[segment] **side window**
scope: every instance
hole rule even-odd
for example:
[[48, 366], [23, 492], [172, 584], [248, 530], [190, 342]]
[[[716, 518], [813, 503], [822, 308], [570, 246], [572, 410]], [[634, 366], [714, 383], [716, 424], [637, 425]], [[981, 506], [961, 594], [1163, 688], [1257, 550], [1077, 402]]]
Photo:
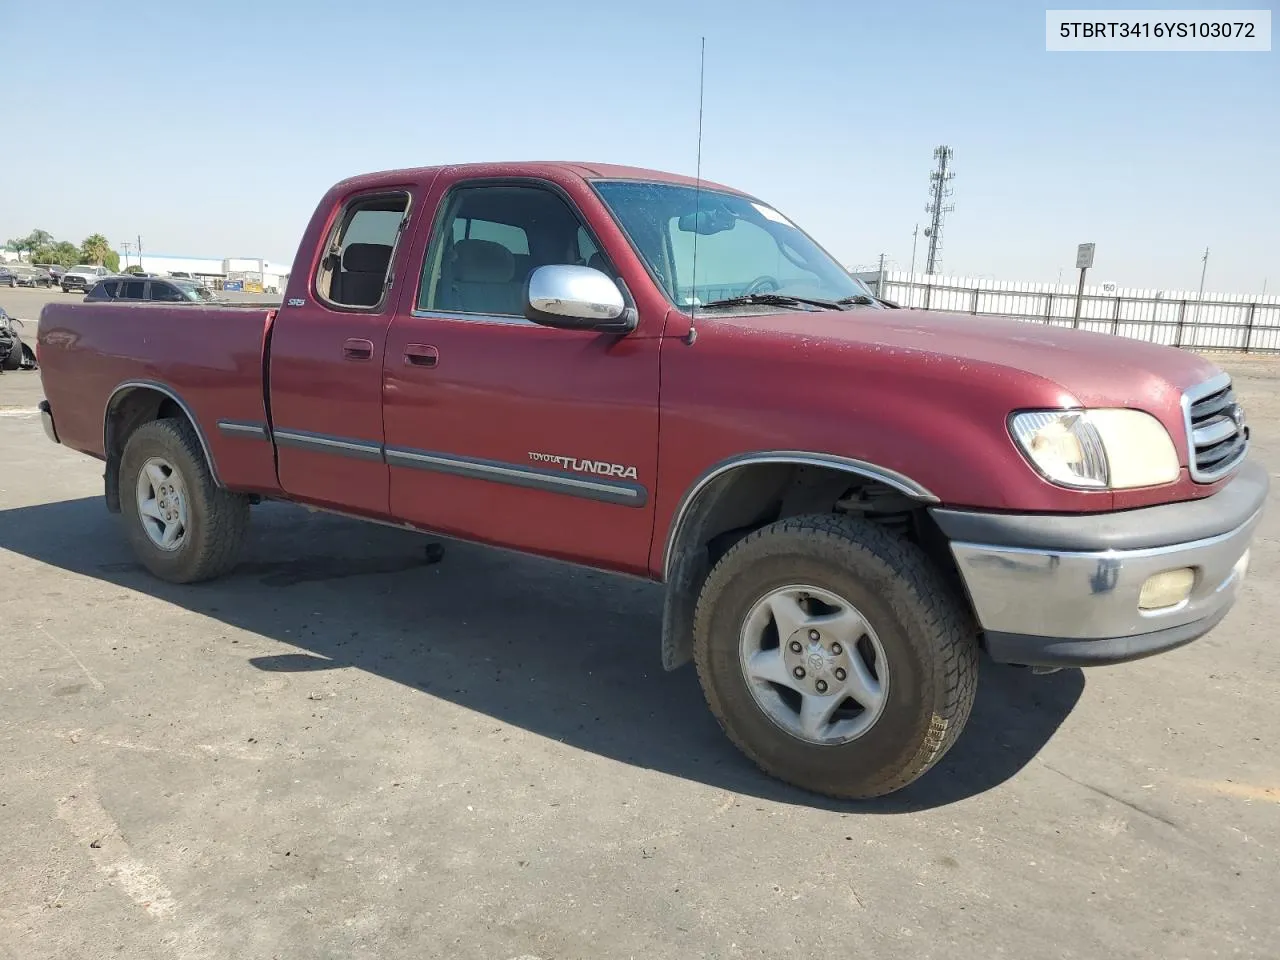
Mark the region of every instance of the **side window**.
[[409, 205], [409, 195], [401, 192], [358, 198], [348, 204], [337, 224], [327, 246], [327, 253], [320, 265], [316, 280], [316, 291], [333, 305], [358, 308], [376, 307], [382, 303], [391, 266], [392, 257]]
[[145, 281], [139, 280], [129, 280], [121, 283], [121, 291], [119, 295], [119, 299], [130, 300], [143, 300], [145, 297]]
[[150, 299], [154, 301], [167, 302], [182, 302], [184, 298], [176, 287], [166, 282], [152, 282], [150, 289]]
[[417, 300], [418, 309], [455, 313], [523, 316], [523, 286], [532, 270], [548, 264], [584, 264], [594, 255], [600, 264], [599, 249], [572, 208], [556, 192], [536, 186], [496, 185], [465, 187], [452, 192], [446, 203], [445, 212], [424, 260]]

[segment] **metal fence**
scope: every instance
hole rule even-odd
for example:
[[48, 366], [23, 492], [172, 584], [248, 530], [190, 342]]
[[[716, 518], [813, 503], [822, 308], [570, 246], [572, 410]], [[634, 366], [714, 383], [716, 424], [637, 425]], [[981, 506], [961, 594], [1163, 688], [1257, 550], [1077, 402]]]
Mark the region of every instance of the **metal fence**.
[[856, 274], [884, 298], [906, 307], [981, 315], [1014, 317], [1025, 321], [1090, 330], [1187, 349], [1250, 352], [1280, 352], [1280, 295], [1205, 294], [1200, 300], [1188, 293], [1090, 286], [1078, 297], [1075, 289], [1059, 285], [934, 276], [887, 271]]

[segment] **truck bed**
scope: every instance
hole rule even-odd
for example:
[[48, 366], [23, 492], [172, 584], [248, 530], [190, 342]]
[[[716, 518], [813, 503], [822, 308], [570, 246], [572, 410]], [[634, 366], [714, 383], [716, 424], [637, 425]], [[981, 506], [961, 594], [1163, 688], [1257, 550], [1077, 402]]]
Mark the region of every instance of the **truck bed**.
[[104, 425], [108, 403], [133, 388], [160, 383], [190, 415], [219, 469], [221, 483], [244, 488], [270, 489], [275, 487], [273, 463], [259, 462], [263, 454], [246, 457], [245, 445], [217, 430], [218, 420], [267, 421], [264, 385], [264, 356], [269, 333], [276, 314], [276, 306], [256, 304], [210, 306], [79, 302], [47, 304], [41, 313], [38, 338], [43, 385], [63, 444], [98, 458], [104, 458]]

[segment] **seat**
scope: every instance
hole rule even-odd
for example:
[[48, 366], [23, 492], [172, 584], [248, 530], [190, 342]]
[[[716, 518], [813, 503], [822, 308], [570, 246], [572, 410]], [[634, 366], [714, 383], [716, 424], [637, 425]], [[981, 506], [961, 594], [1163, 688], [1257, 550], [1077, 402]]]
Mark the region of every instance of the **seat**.
[[470, 313], [486, 313], [521, 316], [522, 283], [515, 278], [515, 257], [505, 246], [496, 242], [477, 239], [462, 239], [454, 245], [449, 288], [444, 291], [447, 302], [446, 309], [455, 309]]
[[355, 306], [375, 306], [381, 300], [393, 248], [388, 245], [365, 243], [351, 243], [342, 254], [341, 269], [333, 276], [330, 299], [338, 303]]
[[617, 282], [619, 278], [607, 260], [602, 253], [597, 252], [588, 259], [586, 266], [598, 270]]

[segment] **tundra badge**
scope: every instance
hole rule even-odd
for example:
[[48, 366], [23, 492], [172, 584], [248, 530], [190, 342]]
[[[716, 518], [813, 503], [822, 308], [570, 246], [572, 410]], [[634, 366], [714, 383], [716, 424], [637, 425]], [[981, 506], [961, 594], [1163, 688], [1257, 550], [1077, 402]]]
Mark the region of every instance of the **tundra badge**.
[[553, 464], [569, 471], [631, 479], [637, 479], [637, 470], [635, 466], [627, 466], [600, 461], [534, 452], [530, 452], [529, 456], [532, 461]]

